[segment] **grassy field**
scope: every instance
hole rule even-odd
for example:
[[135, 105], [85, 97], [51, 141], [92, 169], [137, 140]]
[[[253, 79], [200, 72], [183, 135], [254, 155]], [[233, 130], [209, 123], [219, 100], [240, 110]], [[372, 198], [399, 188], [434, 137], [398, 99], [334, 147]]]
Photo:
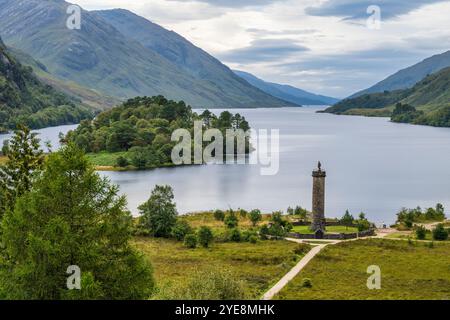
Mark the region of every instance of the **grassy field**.
[[[327, 226], [326, 228], [326, 232], [329, 233], [354, 233], [358, 231], [359, 230], [355, 227], [335, 226]], [[315, 233], [310, 230], [309, 226], [294, 226], [292, 232], [295, 232], [305, 234], [311, 234]]]
[[7, 157], [3, 156], [0, 156], [0, 165], [5, 164], [7, 160]]
[[111, 153], [105, 152], [102, 152], [98, 153], [91, 153], [87, 154], [87, 157], [91, 163], [97, 166], [115, 166], [118, 158], [121, 156], [126, 158], [127, 152], [121, 152]]
[[185, 248], [182, 243], [172, 240], [148, 238], [136, 238], [133, 242], [137, 248], [149, 258], [153, 265], [157, 285], [163, 287], [172, 283], [186, 283], [193, 271], [212, 268], [226, 268], [230, 270], [240, 279], [245, 281], [248, 291], [249, 298], [258, 298], [290, 270], [300, 258], [293, 250], [301, 245], [285, 241], [261, 241], [256, 244], [244, 243], [214, 243], [211, 248], [207, 249], [202, 248], [192, 249]]
[[[329, 245], [311, 261], [301, 273], [286, 287], [281, 291], [277, 298], [294, 300], [301, 299], [450, 299], [450, 244], [434, 242], [434, 247], [430, 248], [427, 243], [418, 243], [410, 244], [406, 241], [398, 241], [375, 239], [364, 240], [347, 242], [336, 245]], [[381, 290], [369, 290], [366, 285], [369, 275], [366, 271], [369, 265], [378, 265], [381, 269]], [[306, 288], [301, 285], [304, 278], [311, 278], [312, 288]]]

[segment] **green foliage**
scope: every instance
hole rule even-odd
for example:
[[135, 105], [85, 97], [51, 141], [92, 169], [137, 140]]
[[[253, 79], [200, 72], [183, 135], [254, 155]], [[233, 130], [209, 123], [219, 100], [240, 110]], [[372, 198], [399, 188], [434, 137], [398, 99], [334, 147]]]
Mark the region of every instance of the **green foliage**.
[[249, 216], [252, 223], [254, 227], [262, 220], [262, 215], [260, 210], [256, 209], [253, 209], [255, 210], [250, 211]]
[[197, 236], [194, 234], [187, 234], [184, 239], [184, 245], [188, 248], [192, 249], [196, 248], [197, 244]]
[[64, 124], [71, 124], [78, 123], [80, 120], [92, 117], [92, 112], [78, 102], [57, 91], [50, 86], [42, 83], [37, 79], [30, 67], [24, 67], [14, 59], [0, 40], [0, 128], [15, 129], [20, 125], [25, 125], [33, 129]]
[[214, 238], [212, 231], [209, 227], [203, 226], [199, 229], [198, 234], [198, 240], [199, 244], [205, 248], [208, 248]]
[[412, 228], [414, 223], [437, 221], [441, 221], [445, 220], [445, 215], [444, 208], [442, 204], [438, 203], [435, 208], [429, 208], [424, 211], [419, 207], [412, 209], [402, 208], [397, 214], [397, 224], [401, 224], [408, 228]]
[[238, 228], [234, 228], [229, 231], [229, 235], [228, 237], [230, 241], [235, 242], [241, 242], [242, 238], [242, 235], [239, 229]]
[[243, 209], [239, 209], [239, 213], [242, 219], [243, 218], [245, 219], [247, 217], [248, 213], [247, 211]]
[[117, 166], [120, 167], [127, 167], [129, 164], [128, 160], [124, 157], [123, 156], [119, 156], [116, 161]]
[[422, 111], [417, 111], [416, 108], [407, 104], [403, 104], [399, 102], [400, 103], [397, 103], [391, 117], [392, 122], [407, 123], [414, 123], [415, 120], [420, 117], [424, 114]]
[[433, 239], [437, 241], [444, 241], [448, 239], [449, 235], [448, 231], [444, 228], [444, 224], [441, 223], [437, 225], [433, 231]]
[[251, 235], [248, 240], [250, 243], [255, 244], [258, 242], [258, 237], [255, 235]]
[[149, 230], [150, 234], [156, 237], [163, 237], [167, 238], [170, 237], [172, 229], [175, 225], [178, 215], [174, 201], [173, 189], [169, 186], [163, 186], [157, 185], [153, 190], [148, 201], [138, 207], [141, 215], [140, 222], [143, 227]]
[[372, 226], [372, 225], [367, 219], [365, 215], [366, 214], [362, 212], [359, 214], [359, 218], [356, 222], [357, 227], [359, 232], [365, 231], [370, 229]]
[[[171, 141], [172, 132], [177, 129], [186, 129], [192, 132], [194, 125], [194, 121], [202, 121], [211, 127], [219, 129], [225, 137], [226, 129], [235, 129], [248, 128], [248, 124], [245, 119], [238, 114], [234, 115], [226, 111], [217, 117], [211, 113], [207, 114], [203, 112], [200, 116], [191, 110], [193, 109], [182, 101], [176, 102], [160, 96], [153, 97], [138, 97], [129, 100], [121, 105], [100, 114], [93, 120], [81, 122], [77, 129], [68, 133], [65, 140], [73, 142], [88, 153], [97, 153], [105, 151], [109, 153], [125, 152], [126, 156], [135, 168], [144, 169], [173, 165], [171, 157], [172, 150], [176, 143]], [[250, 144], [247, 138], [246, 153], [250, 151]]]
[[224, 220], [224, 224], [225, 224], [227, 228], [232, 229], [237, 227], [239, 222], [239, 220], [234, 211], [232, 210], [230, 210], [227, 214]]
[[214, 213], [214, 218], [218, 221], [224, 221], [225, 217], [225, 213], [221, 210], [215, 210]]
[[171, 233], [173, 237], [179, 241], [183, 240], [187, 234], [189, 234], [193, 233], [193, 229], [192, 228], [187, 221], [179, 219], [178, 219], [172, 229]]
[[301, 283], [301, 287], [306, 288], [312, 288], [312, 282], [310, 278], [306, 278], [302, 279]]
[[[0, 271], [0, 281], [8, 299], [142, 299], [148, 298], [152, 292], [154, 283], [151, 268], [147, 261], [128, 244], [131, 235], [132, 217], [126, 209], [126, 198], [118, 195], [118, 187], [111, 185], [109, 181], [96, 173], [80, 150], [72, 144], [49, 156], [40, 175], [36, 177], [31, 190], [18, 198], [14, 211], [8, 211], [4, 216], [1, 227], [2, 241], [4, 248], [3, 262]], [[67, 268], [75, 264], [81, 269], [82, 281], [87, 287], [69, 293], [66, 286]]]
[[296, 206], [294, 210], [294, 215], [298, 215], [299, 216], [301, 220], [305, 221], [307, 219], [308, 211], [300, 206]]
[[278, 211], [272, 213], [271, 220], [267, 228], [267, 234], [272, 236], [279, 237], [284, 237], [288, 232], [292, 230], [293, 226], [292, 225], [288, 220], [284, 219], [282, 213]]
[[425, 227], [421, 226], [419, 226], [418, 228], [417, 226], [415, 233], [416, 231], [416, 236], [418, 240], [425, 240], [427, 231]]
[[353, 216], [350, 213], [347, 209], [344, 215], [340, 220], [344, 225], [349, 226], [353, 225], [354, 220], [355, 220]]
[[[358, 110], [363, 110], [367, 113], [373, 109], [381, 111], [384, 110], [394, 110], [391, 114], [391, 120], [395, 122], [409, 123], [426, 125], [444, 127], [450, 127], [450, 91], [448, 90], [450, 81], [450, 68], [448, 67], [436, 73], [428, 76], [415, 84], [412, 88], [380, 93], [365, 94], [354, 98], [345, 99], [324, 111], [339, 114], [358, 114]], [[381, 116], [387, 116], [384, 112]], [[372, 113], [374, 116], [379, 114]]]
[[4, 155], [9, 159], [4, 166], [0, 166], [0, 219], [7, 210], [13, 210], [17, 198], [23, 195], [31, 189], [33, 178], [42, 167], [44, 160], [44, 156], [43, 152], [40, 148], [39, 140], [36, 133], [32, 133], [27, 127], [21, 126], [15, 132], [10, 141], [6, 141], [3, 150]]

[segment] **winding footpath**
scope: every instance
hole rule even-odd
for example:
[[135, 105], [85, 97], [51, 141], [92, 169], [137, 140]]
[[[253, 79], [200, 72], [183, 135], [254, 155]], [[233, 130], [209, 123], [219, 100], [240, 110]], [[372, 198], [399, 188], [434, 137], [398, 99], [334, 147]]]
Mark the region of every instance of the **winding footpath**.
[[[341, 240], [314, 240], [315, 244], [310, 243], [314, 247], [298, 262], [296, 266], [289, 271], [285, 276], [268, 291], [263, 295], [262, 300], [272, 300], [289, 282], [293, 280], [310, 261], [324, 248], [328, 245], [332, 245], [346, 241], [354, 241], [362, 238], [355, 238], [357, 239]], [[370, 237], [366, 238], [384, 238], [391, 233], [395, 232], [395, 229], [380, 229], [376, 236]], [[290, 238], [286, 238], [285, 240], [298, 243], [307, 243], [309, 242], [303, 240]]]
[[[263, 296], [262, 300], [270, 300], [284, 288], [290, 281], [294, 279], [301, 270], [328, 244], [321, 244], [317, 245], [313, 248], [300, 260], [296, 266], [292, 269], [274, 286], [267, 292]], [[285, 239], [287, 240], [296, 242], [301, 243], [301, 241], [294, 241], [297, 239]]]

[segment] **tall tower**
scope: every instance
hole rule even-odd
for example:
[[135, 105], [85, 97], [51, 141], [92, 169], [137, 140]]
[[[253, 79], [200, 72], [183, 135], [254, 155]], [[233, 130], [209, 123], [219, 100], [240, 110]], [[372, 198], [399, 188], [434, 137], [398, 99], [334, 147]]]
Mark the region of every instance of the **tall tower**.
[[312, 220], [311, 230], [316, 233], [319, 231], [322, 235], [325, 231], [325, 184], [326, 172], [322, 170], [320, 161], [318, 164], [318, 169], [313, 171], [312, 175], [313, 177], [313, 189], [312, 212], [313, 215]]

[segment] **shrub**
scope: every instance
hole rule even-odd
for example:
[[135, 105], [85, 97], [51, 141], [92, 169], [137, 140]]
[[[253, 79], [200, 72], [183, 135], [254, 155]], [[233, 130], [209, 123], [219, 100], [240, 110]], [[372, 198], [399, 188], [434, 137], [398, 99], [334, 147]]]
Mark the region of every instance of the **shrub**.
[[301, 287], [306, 288], [312, 288], [312, 283], [311, 279], [307, 278], [304, 278], [303, 280], [302, 278]]
[[210, 244], [213, 240], [213, 234], [210, 228], [205, 226], [203, 226], [199, 229], [198, 234], [198, 238], [200, 245], [201, 245], [205, 248], [209, 247]]
[[197, 244], [197, 238], [195, 234], [189, 234], [185, 236], [184, 241], [184, 245], [188, 248], [192, 249], [196, 248]]
[[221, 210], [215, 210], [213, 214], [214, 214], [214, 218], [218, 221], [224, 221], [225, 217], [225, 213]]
[[255, 209], [251, 211], [249, 215], [250, 217], [251, 223], [252, 221], [253, 226], [256, 226], [262, 219], [261, 211], [257, 209]]
[[148, 229], [151, 234], [156, 237], [163, 237], [168, 238], [171, 234], [172, 228], [174, 227], [177, 220], [177, 212], [172, 188], [169, 186], [161, 186], [157, 185], [152, 192], [148, 201], [138, 207], [142, 216], [140, 220], [144, 227]]
[[193, 231], [191, 227], [187, 221], [183, 220], [177, 220], [176, 224], [175, 225], [172, 229], [171, 233], [173, 237], [179, 241], [182, 241], [188, 233], [189, 234], [193, 232]]
[[262, 240], [267, 240], [268, 238], [269, 233], [269, 229], [267, 225], [263, 225], [260, 229], [260, 236]]
[[239, 212], [241, 217], [245, 219], [247, 217], [248, 213], [246, 210], [242, 209], [240, 209]]
[[422, 240], [424, 240], [426, 237], [426, 228], [422, 226], [418, 226], [420, 227], [417, 227], [416, 231], [416, 235], [417, 239]]
[[434, 230], [433, 231], [433, 239], [439, 241], [443, 241], [447, 240], [449, 235], [447, 230], [444, 228], [444, 224], [438, 224]]
[[250, 238], [253, 236], [257, 236], [257, 233], [255, 231], [249, 230], [245, 230], [242, 234], [242, 240], [246, 242], [250, 241]]
[[129, 162], [125, 157], [121, 156], [116, 159], [116, 165], [119, 167], [127, 167], [129, 164]]
[[256, 235], [252, 235], [252, 237], [251, 235], [248, 241], [253, 244], [256, 244], [258, 241], [258, 239]]
[[227, 227], [227, 228], [232, 229], [237, 227], [238, 225], [238, 221], [239, 221], [236, 215], [233, 211], [230, 211], [228, 215], [225, 216], [224, 222]]
[[235, 242], [241, 242], [242, 238], [241, 233], [238, 228], [235, 228], [231, 230], [229, 234], [229, 240]]

